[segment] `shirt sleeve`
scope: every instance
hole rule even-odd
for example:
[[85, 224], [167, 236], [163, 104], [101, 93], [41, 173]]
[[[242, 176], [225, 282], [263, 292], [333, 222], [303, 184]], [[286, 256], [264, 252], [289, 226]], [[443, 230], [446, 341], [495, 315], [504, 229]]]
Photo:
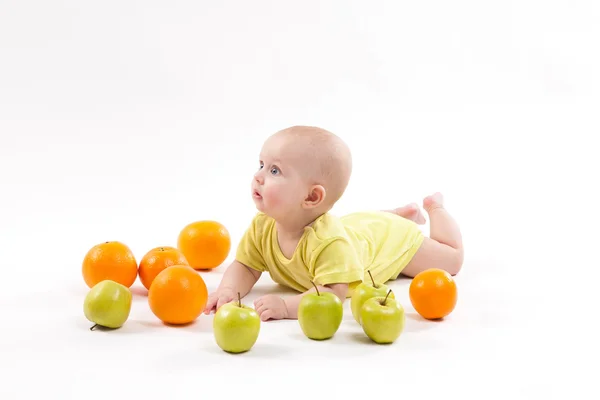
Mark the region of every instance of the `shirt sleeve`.
[[321, 285], [325, 285], [339, 283], [351, 283], [363, 280], [364, 270], [363, 266], [359, 261], [354, 248], [350, 242], [344, 238], [335, 238], [317, 250], [312, 270], [315, 283]]
[[238, 245], [236, 252], [236, 260], [250, 268], [263, 272], [266, 270], [265, 262], [260, 248], [258, 222], [258, 217], [255, 217], [250, 225], [245, 232]]

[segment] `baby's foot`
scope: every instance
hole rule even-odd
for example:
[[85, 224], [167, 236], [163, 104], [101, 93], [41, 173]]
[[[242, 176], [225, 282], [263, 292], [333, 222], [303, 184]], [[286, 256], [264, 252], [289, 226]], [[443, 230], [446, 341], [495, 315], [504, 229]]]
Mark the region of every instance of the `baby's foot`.
[[423, 201], [423, 208], [429, 213], [434, 210], [438, 208], [443, 208], [443, 203], [444, 201], [442, 193], [437, 192], [432, 195], [425, 197]]
[[399, 216], [410, 220], [418, 224], [424, 224], [426, 221], [424, 216], [420, 209], [416, 203], [412, 203], [408, 205], [389, 211]]

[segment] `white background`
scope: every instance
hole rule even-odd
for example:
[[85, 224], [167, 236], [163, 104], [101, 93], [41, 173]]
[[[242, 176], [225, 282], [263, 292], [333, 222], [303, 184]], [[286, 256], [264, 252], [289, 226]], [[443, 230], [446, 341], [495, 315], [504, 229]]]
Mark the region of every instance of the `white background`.
[[[352, 394], [386, 398], [566, 398], [593, 398], [596, 364], [583, 365], [598, 355], [597, 332], [590, 329], [598, 310], [598, 146], [593, 139], [600, 129], [600, 7], [597, 1], [300, 1], [0, 1], [0, 284], [0, 399], [15, 399], [35, 395], [53, 399], [235, 396], [337, 398]], [[213, 218], [227, 225], [235, 245], [255, 210], [248, 190], [262, 140], [275, 131], [294, 124], [320, 125], [340, 135], [352, 147], [355, 170], [348, 192], [333, 212], [395, 207], [416, 201], [435, 191], [444, 192], [448, 209], [460, 223], [466, 247], [465, 266], [457, 279], [460, 300], [454, 313], [441, 323], [423, 322], [409, 303], [407, 278], [390, 284], [407, 311], [407, 328], [395, 345], [370, 345], [348, 312], [334, 340], [316, 343], [303, 337], [296, 321], [265, 322], [253, 351], [236, 357], [226, 354], [216, 347], [211, 330], [212, 317], [202, 315], [195, 324], [181, 329], [165, 327], [150, 312], [139, 280], [133, 287], [135, 298], [129, 321], [120, 330], [90, 332], [81, 307], [87, 290], [80, 273], [82, 258], [92, 245], [107, 240], [121, 240], [132, 248], [138, 260], [152, 247], [175, 244], [178, 231], [190, 221]], [[279, 291], [266, 276], [246, 300], [249, 304], [261, 293]], [[216, 287], [225, 267], [203, 275], [210, 290]]]

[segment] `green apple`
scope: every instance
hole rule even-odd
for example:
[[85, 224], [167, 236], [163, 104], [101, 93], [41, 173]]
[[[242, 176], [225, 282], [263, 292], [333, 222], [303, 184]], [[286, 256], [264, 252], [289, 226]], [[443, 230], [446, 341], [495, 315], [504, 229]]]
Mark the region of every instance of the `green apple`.
[[403, 332], [405, 323], [405, 314], [404, 309], [401, 304], [390, 296], [392, 292], [391, 289], [385, 297], [374, 297], [367, 300], [362, 306], [361, 311], [362, 328], [367, 336], [376, 343], [383, 344], [393, 343], [400, 335]]
[[[371, 279], [371, 283], [365, 281], [359, 284], [355, 289], [351, 297], [351, 309], [353, 316], [357, 323], [361, 324], [361, 309], [366, 300], [375, 297], [385, 297], [389, 289], [385, 284], [376, 284], [370, 271], [367, 271]], [[390, 297], [395, 298], [393, 291]]]
[[119, 328], [127, 321], [130, 313], [132, 302], [132, 294], [129, 288], [121, 284], [111, 280], [103, 280], [92, 287], [89, 291], [84, 300], [84, 315], [89, 321], [95, 324], [89, 329], [92, 330], [98, 326], [110, 328], [114, 329]]
[[215, 314], [213, 321], [213, 331], [216, 342], [219, 347], [226, 352], [233, 353], [242, 353], [250, 350], [256, 342], [259, 335], [261, 322], [258, 313], [252, 308], [242, 303], [240, 293], [238, 293], [238, 301], [230, 302], [221, 306]]
[[343, 315], [343, 306], [339, 297], [333, 293], [329, 292], [320, 293], [316, 285], [313, 283], [316, 293], [310, 293], [303, 296], [298, 307], [298, 322], [304, 334], [309, 338], [315, 340], [323, 340], [330, 339], [337, 331], [342, 321]]

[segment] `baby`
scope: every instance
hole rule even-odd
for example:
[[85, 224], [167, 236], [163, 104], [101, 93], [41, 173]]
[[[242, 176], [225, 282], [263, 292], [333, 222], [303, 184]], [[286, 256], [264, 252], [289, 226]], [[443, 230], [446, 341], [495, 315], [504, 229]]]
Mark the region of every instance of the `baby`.
[[306, 126], [294, 126], [278, 132], [268, 138], [264, 144], [260, 156], [259, 167], [252, 180], [251, 192], [258, 211], [237, 247], [235, 260], [228, 267], [216, 291], [209, 296], [204, 313], [209, 314], [237, 297], [238, 291], [243, 298], [249, 293], [263, 272], [268, 272], [274, 281], [298, 291], [298, 295], [282, 297], [271, 294], [256, 299], [254, 306], [262, 321], [273, 319], [297, 319], [298, 305], [303, 295], [314, 291], [313, 282], [322, 291], [334, 292], [342, 301], [351, 296], [353, 289], [371, 273], [377, 284], [398, 278], [400, 274], [411, 277], [426, 269], [434, 267], [443, 269], [453, 275], [458, 274], [463, 262], [463, 248], [460, 230], [453, 219], [444, 208], [442, 194], [436, 193], [423, 199], [423, 207], [430, 217], [430, 237], [424, 237], [418, 226], [426, 221], [415, 203], [394, 210], [359, 212], [340, 217], [333, 216], [329, 212], [345, 191], [351, 175], [352, 161], [349, 149], [339, 137], [323, 129]]

